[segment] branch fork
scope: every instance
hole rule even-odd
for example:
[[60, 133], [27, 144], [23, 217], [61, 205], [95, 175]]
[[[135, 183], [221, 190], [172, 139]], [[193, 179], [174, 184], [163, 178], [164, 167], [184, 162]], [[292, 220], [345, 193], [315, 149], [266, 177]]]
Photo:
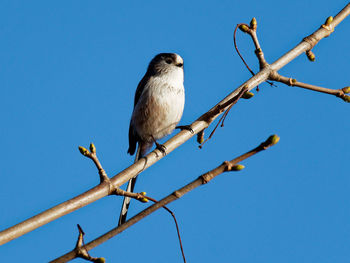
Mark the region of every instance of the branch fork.
[[[264, 55], [258, 40], [257, 33], [257, 22], [255, 18], [253, 18], [250, 23], [250, 27], [246, 24], [239, 24], [238, 26], [242, 32], [249, 34], [251, 37], [255, 46], [255, 53], [259, 61], [260, 71], [264, 69], [270, 71], [268, 79], [274, 81], [283, 83], [289, 86], [294, 86], [319, 92], [333, 95], [340, 98], [346, 102], [350, 102], [350, 96], [345, 94], [350, 92], [350, 88], [346, 87], [342, 89], [329, 89], [305, 83], [299, 82], [295, 79], [282, 76], [265, 60]], [[308, 43], [309, 47], [305, 52], [307, 56], [310, 61], [315, 61], [315, 54], [311, 50], [322, 38], [318, 37], [317, 31], [312, 34], [304, 38], [302, 41]], [[328, 17], [323, 25], [321, 25], [320, 29], [325, 29], [328, 33], [323, 37], [328, 37], [334, 30], [333, 20], [334, 21], [332, 16]], [[240, 54], [237, 48], [236, 48], [241, 58], [251, 72], [252, 72]]]
[[[236, 165], [240, 162], [278, 143], [279, 139], [278, 135], [271, 135], [266, 141], [262, 143], [257, 147], [246, 153], [241, 155], [234, 159], [230, 161], [226, 161], [214, 169], [205, 173], [186, 185], [179, 189], [173, 192], [169, 195], [162, 199], [158, 201], [150, 197], [146, 196], [145, 197], [150, 200], [154, 202], [154, 204], [145, 209], [133, 217], [128, 220], [123, 224], [113, 229], [101, 236], [93, 240], [84, 246], [86, 250], [90, 250], [117, 235], [126, 229], [157, 210], [160, 208], [166, 209], [174, 218], [178, 233], [180, 245], [184, 262], [186, 262], [183, 251], [177, 223], [174, 214], [165, 206], [168, 204], [180, 198], [187, 193], [196, 188], [207, 183], [219, 175], [227, 171], [231, 168], [232, 171], [234, 171], [233, 167], [237, 167], [241, 166], [242, 169], [235, 170], [237, 171], [241, 170], [245, 167], [242, 165]], [[53, 263], [58, 263], [65, 262], [76, 257], [76, 252], [73, 250], [62, 256], [50, 262]]]
[[77, 225], [79, 232], [79, 233], [76, 245], [73, 251], [76, 255], [75, 256], [86, 260], [91, 262], [98, 263], [105, 263], [105, 258], [102, 257], [98, 258], [90, 256], [87, 249], [86, 248], [84, 242], [84, 237], [85, 233], [84, 232], [79, 224], [77, 224]]

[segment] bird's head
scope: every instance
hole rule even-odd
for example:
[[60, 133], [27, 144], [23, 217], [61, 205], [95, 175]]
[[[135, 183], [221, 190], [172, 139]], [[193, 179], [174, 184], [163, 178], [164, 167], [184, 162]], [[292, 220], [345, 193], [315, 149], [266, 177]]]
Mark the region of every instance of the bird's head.
[[167, 73], [173, 71], [183, 71], [183, 60], [181, 56], [175, 53], [160, 53], [153, 58], [149, 65], [148, 70], [153, 75]]

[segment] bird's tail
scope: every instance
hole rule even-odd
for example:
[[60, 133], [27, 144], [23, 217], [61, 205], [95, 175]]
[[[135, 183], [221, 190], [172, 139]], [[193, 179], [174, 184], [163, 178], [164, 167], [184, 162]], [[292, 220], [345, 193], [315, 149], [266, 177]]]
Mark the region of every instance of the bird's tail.
[[[125, 222], [126, 220], [127, 214], [131, 199], [130, 197], [124, 197], [122, 208], [120, 214], [118, 225], [119, 226]], [[129, 180], [126, 191], [131, 192], [133, 192], [136, 183], [137, 175], [135, 177]], [[142, 157], [140, 153], [141, 152], [141, 148], [139, 144], [138, 147], [136, 154], [134, 163], [135, 163]]]

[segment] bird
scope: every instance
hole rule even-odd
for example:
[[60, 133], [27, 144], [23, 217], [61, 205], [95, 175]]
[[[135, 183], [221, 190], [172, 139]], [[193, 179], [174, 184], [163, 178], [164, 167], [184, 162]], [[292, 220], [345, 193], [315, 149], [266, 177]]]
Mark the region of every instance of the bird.
[[[150, 62], [146, 72], [137, 87], [134, 99], [134, 106], [130, 122], [129, 131], [129, 147], [127, 152], [133, 156], [136, 150], [135, 162], [144, 157], [150, 148], [155, 144], [158, 149], [165, 153], [165, 147], [156, 141], [170, 134], [177, 126], [182, 116], [185, 102], [184, 77], [184, 65], [183, 58], [179, 55], [175, 53], [159, 53]], [[130, 198], [125, 196], [120, 215], [118, 225], [122, 224], [126, 221]], [[135, 186], [137, 175], [129, 181], [126, 190], [132, 193]]]

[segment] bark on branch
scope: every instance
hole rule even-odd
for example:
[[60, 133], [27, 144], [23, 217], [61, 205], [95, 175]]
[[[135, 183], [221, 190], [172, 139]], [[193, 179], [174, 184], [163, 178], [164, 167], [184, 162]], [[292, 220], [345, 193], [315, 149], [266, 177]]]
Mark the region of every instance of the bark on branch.
[[[220, 107], [235, 97], [245, 88], [249, 91], [261, 83], [269, 79], [272, 71], [277, 71], [301, 54], [310, 50], [323, 38], [329, 36], [336, 26], [350, 14], [350, 3], [340, 11], [328, 25], [323, 25], [311, 35], [305, 38], [295, 47], [282, 56], [268, 67], [265, 67], [255, 75], [231, 93], [205, 114], [207, 116], [211, 116], [210, 120], [215, 120], [221, 113], [227, 109], [230, 105], [226, 106], [221, 112], [217, 112], [217, 107]], [[102, 183], [80, 195], [49, 209], [1, 232], [0, 233], [0, 245], [8, 242], [56, 219], [63, 216], [110, 194], [110, 184]], [[155, 150], [148, 155], [119, 173], [109, 180], [115, 187], [119, 187], [130, 179], [149, 167], [164, 157], [159, 150]], [[208, 127], [210, 123], [203, 118], [203, 115], [190, 125], [194, 133], [184, 130], [180, 132], [167, 141], [164, 145], [169, 153], [184, 143], [196, 134], [202, 131]]]
[[[203, 174], [196, 179], [190, 183], [179, 189], [175, 191], [166, 197], [147, 208], [142, 211], [127, 221], [123, 224], [111, 230], [103, 235], [88, 243], [84, 247], [86, 252], [92, 249], [108, 240], [122, 232], [142, 219], [168, 204], [180, 198], [187, 193], [199, 186], [206, 184], [219, 175], [225, 172], [242, 170], [245, 167], [241, 165], [236, 165], [240, 162], [278, 143], [279, 139], [278, 135], [271, 135], [266, 141], [262, 143], [257, 147], [246, 153], [230, 161], [226, 161], [214, 169], [210, 171]], [[50, 262], [51, 263], [61, 263], [66, 262], [75, 258], [78, 256], [76, 248], [64, 255]]]

